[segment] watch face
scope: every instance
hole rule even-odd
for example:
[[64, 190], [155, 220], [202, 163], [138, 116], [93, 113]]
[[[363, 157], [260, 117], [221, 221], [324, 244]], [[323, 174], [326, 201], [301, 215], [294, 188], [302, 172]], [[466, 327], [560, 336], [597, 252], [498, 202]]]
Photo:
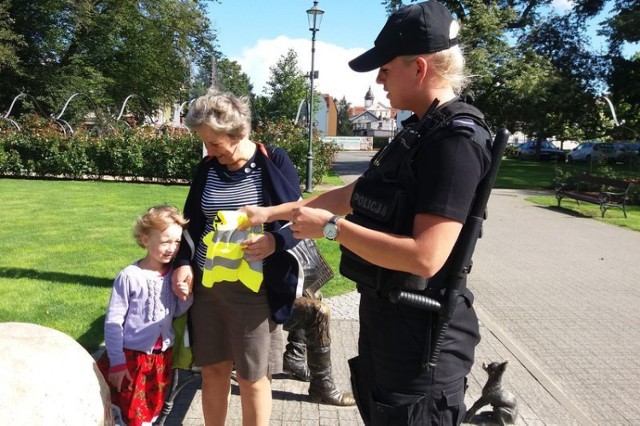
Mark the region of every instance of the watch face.
[[323, 228], [323, 232], [325, 237], [328, 239], [333, 240], [337, 237], [338, 231], [337, 225], [334, 223], [327, 223]]

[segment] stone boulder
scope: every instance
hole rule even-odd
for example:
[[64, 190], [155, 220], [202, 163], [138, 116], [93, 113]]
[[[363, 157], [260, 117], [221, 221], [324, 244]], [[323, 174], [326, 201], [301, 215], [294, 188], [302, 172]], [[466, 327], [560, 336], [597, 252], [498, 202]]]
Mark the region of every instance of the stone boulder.
[[27, 323], [8, 322], [0, 324], [0, 422], [4, 424], [37, 426], [42, 425], [76, 425], [80, 426], [101, 425], [113, 425], [110, 399], [108, 385], [100, 373], [93, 358], [84, 348], [68, 335], [54, 329]]

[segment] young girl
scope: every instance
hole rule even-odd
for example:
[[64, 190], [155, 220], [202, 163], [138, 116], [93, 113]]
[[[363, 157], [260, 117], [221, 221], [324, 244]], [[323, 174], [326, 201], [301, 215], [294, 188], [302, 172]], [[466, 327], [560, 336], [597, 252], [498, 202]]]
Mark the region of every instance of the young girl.
[[133, 227], [133, 234], [138, 244], [147, 250], [146, 256], [121, 271], [114, 282], [105, 320], [105, 334], [106, 354], [98, 362], [98, 366], [110, 385], [112, 403], [118, 407], [125, 422], [128, 426], [150, 424], [160, 413], [170, 384], [172, 359], [170, 347], [174, 344], [173, 318], [182, 314], [191, 306], [193, 298], [189, 284], [183, 282], [176, 285], [186, 300], [177, 297], [172, 290], [171, 283], [172, 270], [171, 263], [178, 249], [187, 220], [174, 207], [162, 205], [153, 207], [137, 219]]

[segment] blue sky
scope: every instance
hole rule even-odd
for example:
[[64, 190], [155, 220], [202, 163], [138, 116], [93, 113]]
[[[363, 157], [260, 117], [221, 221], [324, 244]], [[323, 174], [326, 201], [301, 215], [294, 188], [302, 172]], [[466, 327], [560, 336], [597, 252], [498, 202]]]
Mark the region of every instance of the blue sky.
[[[262, 89], [270, 74], [269, 68], [290, 48], [296, 49], [301, 70], [306, 73], [311, 69], [311, 38], [306, 11], [314, 5], [312, 0], [222, 0], [222, 3], [209, 2], [208, 15], [217, 33], [220, 49], [225, 56], [238, 61], [250, 78], [256, 93], [262, 93]], [[354, 105], [363, 105], [366, 91], [371, 86], [378, 101], [388, 104], [383, 91], [375, 83], [376, 72], [356, 73], [348, 69], [348, 61], [371, 47], [378, 33], [386, 21], [387, 16], [383, 6], [379, 0], [319, 0], [318, 7], [325, 11], [320, 28], [316, 35], [316, 49], [313, 68], [319, 72], [319, 78], [313, 82], [319, 91], [340, 99], [344, 96]]]
[[[313, 0], [221, 0], [221, 3], [208, 2], [208, 15], [217, 34], [219, 48], [225, 56], [238, 62], [253, 84], [255, 93], [261, 93], [270, 73], [269, 69], [290, 47], [297, 51], [300, 69], [306, 73], [311, 69], [311, 38], [306, 11], [313, 6]], [[371, 47], [378, 33], [386, 21], [387, 15], [380, 0], [319, 0], [318, 7], [325, 11], [320, 28], [316, 35], [316, 46], [314, 69], [319, 71], [319, 78], [313, 82], [318, 91], [339, 99], [344, 96], [354, 105], [363, 105], [365, 92], [371, 87], [376, 101], [388, 105], [385, 92], [375, 83], [376, 71], [361, 73], [352, 72], [347, 65], [348, 61]], [[553, 7], [560, 12], [570, 7], [570, 0], [554, 0]]]

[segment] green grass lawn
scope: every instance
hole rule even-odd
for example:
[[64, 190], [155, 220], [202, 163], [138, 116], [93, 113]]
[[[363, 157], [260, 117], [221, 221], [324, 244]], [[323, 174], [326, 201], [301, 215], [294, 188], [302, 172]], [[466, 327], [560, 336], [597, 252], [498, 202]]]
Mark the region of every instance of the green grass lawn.
[[188, 187], [101, 182], [82, 182], [0, 179], [0, 218], [3, 224], [0, 231], [0, 321], [14, 321], [35, 323], [51, 327], [69, 334], [89, 350], [95, 349], [102, 340], [104, 315], [112, 283], [119, 270], [144, 255], [144, 251], [135, 244], [131, 236], [131, 226], [136, 217], [152, 204], [167, 203], [182, 207]]
[[601, 216], [601, 212], [598, 205], [584, 202], [579, 203], [574, 199], [564, 198], [561, 203], [561, 207], [558, 207], [556, 196], [551, 195], [547, 196], [534, 196], [525, 198], [529, 201], [556, 211], [560, 214], [574, 214], [592, 218], [603, 222], [637, 231], [640, 231], [640, 206], [626, 206], [627, 218], [625, 218], [621, 209], [616, 208], [608, 209], [603, 219]]
[[[576, 175], [583, 173], [595, 173], [603, 175], [614, 173], [620, 177], [629, 177], [635, 179], [640, 179], [640, 171], [638, 164], [632, 165], [625, 164], [593, 165], [586, 163], [566, 163], [523, 161], [511, 159], [502, 159], [495, 186], [497, 188], [549, 190], [554, 189], [554, 179], [558, 172]], [[528, 201], [556, 210], [561, 214], [576, 214], [588, 217], [614, 225], [640, 231], [640, 206], [627, 206], [627, 212], [628, 218], [625, 219], [620, 209], [609, 209], [603, 219], [598, 205], [583, 202], [579, 204], [573, 199], [563, 199], [560, 209], [557, 205], [557, 200], [554, 195], [544, 196], [527, 197]]]
[[[176, 186], [107, 182], [0, 179], [0, 215], [3, 225], [0, 230], [0, 322], [28, 322], [47, 326], [67, 333], [92, 352], [103, 340], [103, 321], [113, 279], [122, 268], [143, 256], [146, 252], [136, 245], [131, 235], [131, 226], [136, 217], [154, 204], [167, 203], [182, 207], [188, 191], [187, 186]], [[355, 289], [353, 283], [338, 274], [339, 252], [336, 244], [328, 241], [318, 241], [319, 247], [336, 273], [335, 278], [323, 288], [325, 296], [341, 294]], [[330, 184], [341, 184], [339, 178], [333, 177]]]
[[495, 188], [524, 189], [554, 189], [554, 180], [558, 172], [569, 173], [575, 175], [582, 173], [608, 175], [610, 171], [620, 176], [640, 178], [640, 168], [638, 164], [634, 165], [614, 164], [616, 165], [593, 165], [586, 163], [558, 163], [550, 161], [541, 162], [531, 161], [521, 161], [513, 159], [503, 159], [501, 163], [500, 168], [495, 184]]

